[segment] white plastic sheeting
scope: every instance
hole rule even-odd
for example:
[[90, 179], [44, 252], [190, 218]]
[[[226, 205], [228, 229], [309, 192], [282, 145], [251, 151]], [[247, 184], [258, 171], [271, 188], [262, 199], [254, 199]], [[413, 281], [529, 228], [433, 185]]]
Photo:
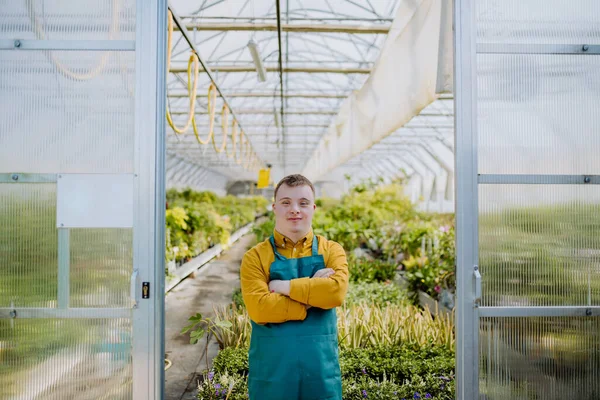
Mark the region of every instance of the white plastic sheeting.
[[438, 90], [448, 90], [451, 86], [451, 78], [452, 52], [447, 48], [452, 42], [452, 27], [448, 20], [451, 16], [451, 8], [448, 1], [440, 0], [418, 0], [401, 2], [381, 54], [369, 78], [361, 89], [348, 97], [341, 106], [339, 113], [330, 126], [306, 165], [303, 174], [314, 180], [322, 178], [324, 174], [372, 146], [405, 124], [436, 99]]

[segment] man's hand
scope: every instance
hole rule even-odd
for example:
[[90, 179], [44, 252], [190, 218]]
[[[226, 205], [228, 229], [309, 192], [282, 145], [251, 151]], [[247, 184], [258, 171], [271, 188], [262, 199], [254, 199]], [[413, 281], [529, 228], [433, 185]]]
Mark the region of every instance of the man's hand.
[[287, 296], [289, 296], [290, 290], [290, 281], [288, 280], [273, 280], [269, 282], [269, 290], [273, 293], [278, 293]]
[[333, 269], [329, 268], [323, 268], [325, 269], [318, 270], [313, 277], [314, 278], [327, 278], [334, 274], [335, 272]]

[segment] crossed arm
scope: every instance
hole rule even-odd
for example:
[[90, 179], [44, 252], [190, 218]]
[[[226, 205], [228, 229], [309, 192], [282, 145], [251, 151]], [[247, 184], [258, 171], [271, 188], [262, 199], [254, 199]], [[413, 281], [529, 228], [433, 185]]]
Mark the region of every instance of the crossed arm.
[[348, 266], [344, 250], [340, 245], [334, 242], [330, 242], [326, 265], [326, 269], [321, 271], [312, 278], [300, 278], [289, 281], [269, 281], [258, 256], [255, 252], [247, 252], [242, 262], [241, 275], [242, 294], [250, 317], [253, 321], [260, 324], [285, 322], [292, 320], [305, 320], [307, 307], [315, 307], [329, 309], [342, 305], [348, 286]]

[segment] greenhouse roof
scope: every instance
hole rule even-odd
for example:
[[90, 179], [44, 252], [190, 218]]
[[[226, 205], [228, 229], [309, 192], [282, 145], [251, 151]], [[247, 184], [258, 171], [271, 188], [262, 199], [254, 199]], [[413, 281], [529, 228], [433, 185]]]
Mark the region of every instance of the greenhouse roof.
[[[431, 58], [433, 81], [440, 74], [438, 55], [442, 52], [440, 26], [445, 18], [439, 2], [421, 1], [411, 6], [397, 0], [292, 0], [282, 1], [252, 0], [204, 0], [200, 2], [174, 0], [169, 3], [174, 16], [168, 89], [168, 104], [175, 126], [184, 127], [189, 117], [188, 68], [191, 51], [189, 41], [193, 43], [203, 64], [209, 68], [208, 74], [199, 66], [195, 114], [198, 136], [190, 128], [185, 134], [177, 134], [168, 126], [168, 150], [171, 163], [183, 162], [197, 165], [230, 181], [256, 179], [257, 170], [272, 164], [272, 176], [276, 181], [285, 174], [302, 172], [316, 181], [339, 181], [346, 174], [357, 177], [380, 176], [391, 179], [402, 169], [410, 176], [427, 176], [431, 179], [452, 170], [453, 126], [453, 102], [448, 90], [439, 90], [440, 82], [434, 82], [425, 96], [418, 94], [420, 87], [384, 87], [376, 80], [389, 81], [389, 66], [398, 66], [397, 81], [401, 84], [419, 83], [412, 70], [422, 61], [417, 53], [415, 60], [403, 58], [407, 51], [418, 52], [418, 48], [399, 48], [412, 33], [411, 45], [432, 48], [436, 58]], [[245, 162], [236, 163], [231, 142], [232, 117], [227, 118], [229, 141], [225, 151], [218, 153], [222, 142], [222, 111], [225, 102], [251, 144], [253, 157]], [[325, 152], [332, 139], [359, 144], [350, 151]], [[215, 145], [198, 143], [205, 140], [209, 131], [211, 110], [215, 116], [214, 129]], [[211, 80], [217, 89], [215, 107], [209, 106]], [[368, 119], [386, 122], [378, 126], [368, 126], [363, 123]], [[422, 46], [421, 40], [430, 40], [433, 46]], [[259, 71], [261, 61], [264, 68], [264, 82]], [[362, 121], [355, 116], [363, 112], [367, 114]], [[431, 35], [428, 23], [438, 28]], [[180, 31], [180, 26], [187, 30], [186, 38]], [[356, 140], [356, 135], [369, 138]]]

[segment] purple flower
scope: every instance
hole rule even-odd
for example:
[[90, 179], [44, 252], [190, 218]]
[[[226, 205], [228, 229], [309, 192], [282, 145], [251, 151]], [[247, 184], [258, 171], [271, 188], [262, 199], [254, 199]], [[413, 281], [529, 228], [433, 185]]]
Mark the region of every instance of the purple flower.
[[212, 380], [214, 376], [214, 372], [210, 372], [208, 375], [208, 378], [210, 382]]
[[368, 397], [367, 396], [367, 391], [366, 390], [362, 390], [363, 399], [364, 398]]
[[421, 397], [419, 393], [418, 392], [414, 394], [413, 398], [416, 399], [420, 399]]
[[366, 369], [364, 368], [362, 368], [362, 373], [366, 375]]
[[436, 291], [434, 292], [440, 293], [441, 289], [442, 288], [438, 285], [436, 285], [434, 289]]
[[431, 399], [432, 398], [431, 394], [427, 393], [426, 392], [425, 398], [427, 399]]
[[221, 387], [221, 385], [217, 383], [217, 384], [214, 385], [215, 389], [220, 389]]

